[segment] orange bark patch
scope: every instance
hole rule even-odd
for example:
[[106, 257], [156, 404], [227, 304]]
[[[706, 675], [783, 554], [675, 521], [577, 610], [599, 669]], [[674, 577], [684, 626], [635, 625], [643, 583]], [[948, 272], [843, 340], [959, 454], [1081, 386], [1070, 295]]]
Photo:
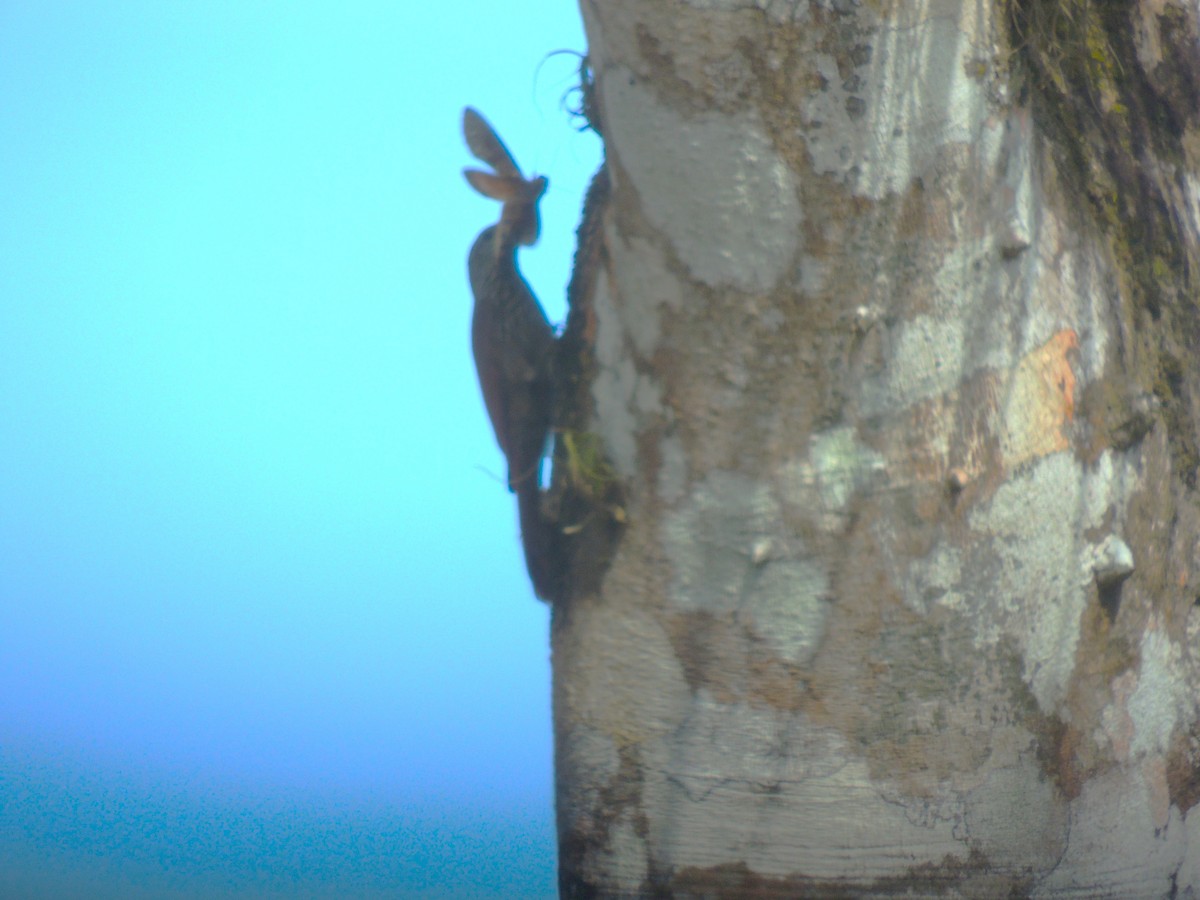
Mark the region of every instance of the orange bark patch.
[[1011, 468], [1029, 460], [1067, 449], [1069, 445], [1067, 427], [1074, 417], [1076, 380], [1069, 358], [1078, 346], [1078, 336], [1073, 330], [1065, 329], [1055, 334], [1050, 340], [1021, 359], [1014, 372], [1004, 399], [1002, 452], [1006, 468]]

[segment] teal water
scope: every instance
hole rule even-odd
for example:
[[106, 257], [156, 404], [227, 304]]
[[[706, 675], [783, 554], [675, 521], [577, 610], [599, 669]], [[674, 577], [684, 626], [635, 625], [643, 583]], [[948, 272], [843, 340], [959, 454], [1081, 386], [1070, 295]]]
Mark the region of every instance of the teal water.
[[551, 810], [465, 797], [357, 796], [301, 789], [275, 790], [215, 783], [212, 779], [169, 772], [152, 773], [9, 742], [0, 747], [0, 896], [9, 900], [204, 900], [211, 898], [487, 898], [553, 898], [555, 857]]

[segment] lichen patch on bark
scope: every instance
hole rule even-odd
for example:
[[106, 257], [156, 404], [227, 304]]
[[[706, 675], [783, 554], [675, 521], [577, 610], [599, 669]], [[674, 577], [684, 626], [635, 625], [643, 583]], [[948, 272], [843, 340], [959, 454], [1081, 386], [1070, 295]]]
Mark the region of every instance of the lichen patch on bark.
[[658, 102], [650, 88], [627, 72], [612, 72], [604, 96], [604, 119], [615, 148], [614, 163], [627, 175], [649, 221], [669, 240], [675, 253], [693, 276], [714, 287], [731, 286], [747, 291], [766, 291], [783, 276], [793, 253], [802, 219], [793, 173], [779, 156], [751, 110], [736, 119], [725, 115], [694, 115], [686, 117]]

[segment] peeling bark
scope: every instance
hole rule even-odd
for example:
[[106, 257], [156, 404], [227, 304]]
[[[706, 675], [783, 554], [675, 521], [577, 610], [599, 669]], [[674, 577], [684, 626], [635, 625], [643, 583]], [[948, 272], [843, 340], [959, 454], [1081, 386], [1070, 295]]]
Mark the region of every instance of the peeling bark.
[[1200, 520], [1196, 498], [1200, 443], [1200, 28], [1200, 9], [1170, 2], [766, 0], [582, 0], [593, 77], [584, 99], [608, 153], [586, 207], [559, 370], [565, 393], [555, 457], [554, 518], [571, 533], [566, 595], [555, 604], [552, 627], [561, 893], [564, 897], [1171, 896], [1200, 895]]

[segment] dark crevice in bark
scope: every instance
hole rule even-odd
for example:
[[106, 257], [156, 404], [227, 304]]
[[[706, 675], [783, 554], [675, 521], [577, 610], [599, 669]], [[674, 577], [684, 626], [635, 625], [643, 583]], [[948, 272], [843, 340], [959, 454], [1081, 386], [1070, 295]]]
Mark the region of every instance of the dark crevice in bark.
[[623, 529], [624, 502], [622, 489], [605, 455], [601, 439], [590, 430], [593, 414], [590, 389], [595, 377], [594, 347], [596, 324], [592, 304], [596, 277], [605, 263], [602, 228], [610, 192], [608, 171], [603, 164], [593, 179], [585, 200], [572, 278], [568, 288], [568, 319], [559, 344], [556, 368], [557, 404], [555, 415], [554, 477], [548, 501], [550, 513], [560, 528], [564, 585], [560, 601], [597, 591], [613, 557]]
[[1114, 581], [1099, 585], [1099, 602], [1110, 623], [1115, 621], [1119, 611], [1123, 581]]

